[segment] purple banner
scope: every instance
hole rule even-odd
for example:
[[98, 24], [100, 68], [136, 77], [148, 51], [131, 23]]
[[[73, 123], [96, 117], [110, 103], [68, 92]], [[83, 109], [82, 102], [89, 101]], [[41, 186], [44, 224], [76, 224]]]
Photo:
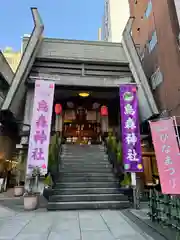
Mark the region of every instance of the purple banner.
[[124, 171], [129, 172], [143, 172], [142, 158], [141, 145], [140, 133], [139, 124], [138, 97], [137, 99], [137, 89], [136, 85], [132, 84], [126, 84], [128, 85], [124, 85], [120, 86], [120, 101], [121, 117], [122, 135], [123, 157], [124, 167]]
[[27, 166], [27, 174], [31, 173], [31, 172], [34, 167], [39, 167], [43, 175], [47, 173], [48, 161], [48, 154], [50, 138], [51, 125], [52, 111], [54, 95], [54, 82], [39, 80], [35, 82], [35, 86], [34, 101], [32, 118], [31, 123], [31, 129], [30, 133], [28, 153]]

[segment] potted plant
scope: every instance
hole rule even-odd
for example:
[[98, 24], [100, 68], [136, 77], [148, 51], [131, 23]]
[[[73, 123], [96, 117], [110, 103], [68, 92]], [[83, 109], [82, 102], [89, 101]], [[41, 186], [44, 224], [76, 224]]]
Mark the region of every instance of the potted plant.
[[14, 187], [14, 195], [15, 197], [19, 197], [23, 195], [24, 193], [24, 187], [21, 183], [21, 179], [25, 168], [24, 164], [25, 160], [25, 156], [20, 153], [19, 160], [18, 164], [17, 164], [15, 172], [16, 178], [16, 185]]
[[31, 174], [28, 179], [29, 183], [29, 187], [24, 195], [24, 209], [27, 210], [33, 210], [37, 209], [39, 202], [39, 198], [38, 187], [40, 175], [40, 169], [37, 167], [36, 167], [32, 170], [32, 174]]

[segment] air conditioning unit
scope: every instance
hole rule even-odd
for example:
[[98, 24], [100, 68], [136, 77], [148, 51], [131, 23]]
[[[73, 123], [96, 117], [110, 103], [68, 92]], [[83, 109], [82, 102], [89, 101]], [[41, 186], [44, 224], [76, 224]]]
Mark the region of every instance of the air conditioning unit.
[[159, 67], [151, 77], [151, 85], [153, 90], [155, 90], [163, 81], [163, 76], [161, 70], [160, 72], [160, 68]]

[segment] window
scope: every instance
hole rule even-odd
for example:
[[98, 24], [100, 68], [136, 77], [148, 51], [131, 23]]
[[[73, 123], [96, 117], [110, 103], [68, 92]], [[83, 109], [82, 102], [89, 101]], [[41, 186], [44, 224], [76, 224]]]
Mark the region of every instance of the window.
[[150, 0], [149, 1], [144, 15], [146, 19], [147, 18], [150, 16], [152, 9], [152, 1]]
[[148, 47], [149, 53], [153, 50], [157, 43], [157, 35], [155, 30], [152, 35], [150, 42], [149, 40]]
[[163, 81], [163, 76], [161, 70], [160, 72], [160, 68], [159, 67], [151, 77], [151, 85], [153, 90], [155, 90]]

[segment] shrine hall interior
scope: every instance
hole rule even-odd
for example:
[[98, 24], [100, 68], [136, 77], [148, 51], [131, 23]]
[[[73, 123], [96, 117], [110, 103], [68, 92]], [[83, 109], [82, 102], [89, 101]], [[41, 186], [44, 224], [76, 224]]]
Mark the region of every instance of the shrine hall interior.
[[[119, 92], [119, 88], [113, 87], [115, 88], [85, 87], [61, 87], [57, 86], [55, 89], [54, 100], [54, 107], [52, 119], [52, 131], [60, 131], [67, 142], [76, 142], [78, 143], [83, 141], [97, 143], [100, 141], [103, 134], [107, 134], [108, 128], [119, 129], [120, 123], [120, 113]], [[61, 114], [57, 114], [57, 106], [60, 106], [59, 113]], [[102, 113], [102, 107], [106, 111]]]

